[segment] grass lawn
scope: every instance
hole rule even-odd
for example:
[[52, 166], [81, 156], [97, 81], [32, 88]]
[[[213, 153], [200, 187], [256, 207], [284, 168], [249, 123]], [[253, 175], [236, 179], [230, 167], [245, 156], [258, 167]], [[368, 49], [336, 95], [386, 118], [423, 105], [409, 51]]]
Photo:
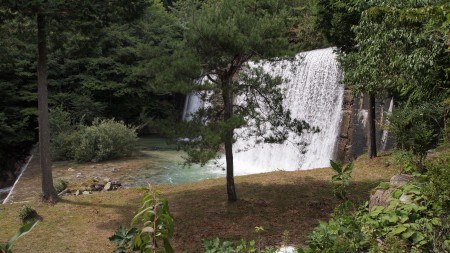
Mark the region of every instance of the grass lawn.
[[[218, 237], [228, 240], [257, 239], [253, 229], [257, 226], [263, 226], [265, 230], [261, 235], [262, 245], [278, 245], [282, 240], [283, 231], [288, 231], [290, 244], [303, 245], [309, 232], [318, 224], [319, 220], [327, 220], [333, 209], [339, 203], [333, 196], [330, 181], [333, 172], [329, 169], [317, 169], [308, 171], [278, 172], [236, 177], [236, 184], [239, 201], [230, 205], [226, 200], [225, 179], [216, 179], [175, 186], [157, 186], [164, 196], [168, 198], [171, 212], [175, 221], [175, 234], [171, 241], [176, 253], [186, 249], [190, 252], [201, 251], [200, 239]], [[145, 190], [140, 187], [109, 192], [78, 196], [69, 196], [62, 198], [58, 204], [52, 206], [42, 203], [36, 198], [26, 204], [36, 209], [43, 219], [37, 227], [14, 245], [13, 252], [111, 252], [115, 247], [108, 239], [120, 225], [127, 227], [136, 211]], [[381, 181], [386, 181], [398, 171], [387, 164], [385, 156], [369, 161], [364, 157], [357, 160], [352, 176], [351, 197], [354, 201], [362, 202], [368, 199], [369, 191]], [[23, 204], [14, 204], [0, 205], [0, 241], [4, 242], [15, 233], [20, 224], [18, 213]]]

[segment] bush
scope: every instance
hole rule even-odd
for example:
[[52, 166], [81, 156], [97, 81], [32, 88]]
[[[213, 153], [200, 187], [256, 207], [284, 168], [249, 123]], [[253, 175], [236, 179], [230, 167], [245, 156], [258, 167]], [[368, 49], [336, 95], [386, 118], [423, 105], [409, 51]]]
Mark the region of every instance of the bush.
[[51, 155], [54, 160], [76, 160], [80, 162], [100, 161], [117, 158], [130, 155], [137, 138], [136, 129], [127, 126], [121, 121], [115, 121], [114, 119], [104, 120], [95, 119], [90, 127], [81, 123], [77, 124], [71, 120], [71, 115], [61, 107], [57, 107], [51, 110], [49, 122], [51, 135], [50, 146]]
[[439, 139], [439, 135], [443, 132], [444, 120], [442, 107], [429, 103], [425, 103], [414, 107], [409, 107], [399, 108], [393, 112], [389, 119], [390, 121], [390, 129], [395, 137], [396, 145], [398, 149], [409, 151], [413, 153], [417, 158], [418, 169], [421, 170], [423, 162], [429, 149], [436, 145]]
[[63, 191], [67, 188], [68, 182], [61, 179], [59, 179], [55, 182], [54, 187], [57, 193], [59, 193]]
[[426, 164], [427, 170], [426, 179], [428, 183], [425, 185], [424, 192], [427, 197], [433, 202], [437, 203], [438, 205], [442, 206], [443, 210], [446, 210], [447, 214], [450, 213], [450, 153], [441, 158], [438, 158], [434, 161], [430, 162]]
[[61, 107], [56, 107], [50, 111], [49, 117], [50, 137], [50, 151], [53, 160], [68, 160], [73, 157], [71, 148], [72, 144], [73, 134], [75, 130], [75, 126], [71, 123], [71, 119], [70, 114]]
[[344, 211], [341, 206], [335, 210], [335, 212], [328, 223], [322, 222], [309, 234], [307, 242], [310, 248], [299, 252], [366, 252], [370, 247], [370, 243], [369, 236], [362, 232], [362, 224], [357, 218], [359, 213], [354, 214]]
[[[308, 237], [309, 248], [300, 252], [448, 252], [450, 248], [450, 228], [447, 218], [442, 215], [443, 208], [433, 202], [428, 201], [422, 193], [423, 185], [417, 182], [407, 184], [394, 192], [388, 207], [376, 206], [370, 211], [365, 204], [357, 213], [339, 213], [333, 216], [328, 223], [321, 222]], [[405, 201], [405, 196], [410, 200]]]
[[[307, 242], [309, 247], [305, 249], [300, 249], [299, 252], [450, 252], [450, 221], [449, 217], [450, 209], [450, 154], [445, 155], [425, 164], [427, 169], [427, 174], [414, 173], [416, 180], [393, 190], [388, 206], [373, 206], [370, 211], [367, 203], [356, 212], [352, 212], [352, 208], [345, 202], [336, 209], [331, 219], [327, 222], [321, 222], [309, 236]], [[336, 179], [334, 175], [333, 182]]]
[[97, 120], [94, 121], [92, 126], [82, 127], [75, 133], [75, 137], [72, 146], [73, 158], [78, 161], [82, 162], [97, 161], [102, 161], [121, 157], [129, 155], [132, 153], [134, 145], [137, 139], [135, 128], [128, 127], [121, 121], [115, 121], [114, 119], [104, 120]]
[[407, 173], [411, 174], [416, 171], [415, 170], [415, 157], [413, 153], [409, 151], [403, 150], [395, 150], [392, 154], [390, 159], [389, 159], [392, 164], [397, 167], [399, 167], [400, 173]]
[[23, 206], [20, 211], [19, 213], [19, 217], [22, 222], [23, 223], [27, 223], [27, 222], [36, 220], [38, 217], [38, 215], [36, 211], [32, 208], [28, 206]]

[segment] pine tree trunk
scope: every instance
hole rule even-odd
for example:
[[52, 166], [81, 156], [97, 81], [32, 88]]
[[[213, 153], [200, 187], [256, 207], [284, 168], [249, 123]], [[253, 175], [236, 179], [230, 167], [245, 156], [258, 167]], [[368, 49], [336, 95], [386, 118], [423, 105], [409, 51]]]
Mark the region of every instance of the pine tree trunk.
[[38, 57], [38, 64], [37, 68], [38, 80], [38, 113], [39, 135], [39, 142], [40, 164], [41, 170], [42, 192], [42, 197], [44, 201], [57, 202], [58, 198], [55, 190], [53, 184], [51, 161], [49, 147], [50, 140], [49, 139], [48, 92], [47, 88], [48, 84], [47, 77], [47, 49], [46, 26], [45, 16], [38, 12], [37, 17]]
[[[232, 149], [233, 137], [234, 129], [227, 129], [225, 137], [225, 144], [226, 168], [227, 176], [226, 174], [227, 186], [227, 193], [229, 202], [234, 202], [237, 200], [237, 196], [235, 188], [234, 179], [234, 174], [233, 153]], [[224, 91], [223, 95], [224, 105], [224, 121], [227, 122], [233, 115], [233, 100], [232, 89], [228, 86]]]
[[368, 119], [369, 123], [368, 128], [368, 155], [369, 159], [371, 159], [375, 157], [377, 157], [376, 136], [375, 117], [375, 94], [371, 92], [370, 94], [369, 92], [369, 104]]

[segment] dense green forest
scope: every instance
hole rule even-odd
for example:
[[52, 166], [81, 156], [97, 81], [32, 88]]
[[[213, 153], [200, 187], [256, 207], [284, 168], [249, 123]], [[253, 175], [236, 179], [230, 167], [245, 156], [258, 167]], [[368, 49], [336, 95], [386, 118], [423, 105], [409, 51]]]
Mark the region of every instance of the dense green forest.
[[[239, 55], [242, 62], [266, 57], [289, 56], [300, 51], [333, 46], [340, 52], [340, 61], [345, 74], [344, 83], [355, 91], [369, 94], [371, 98], [388, 94], [394, 96], [398, 108], [393, 118], [393, 130], [396, 134], [399, 146], [423, 156], [424, 151], [443, 139], [448, 139], [448, 104], [449, 38], [448, 3], [444, 1], [335, 1], [319, 0], [253, 1], [230, 3], [219, 11], [217, 17], [201, 14], [209, 8], [217, 8], [207, 1], [180, 0], [163, 2], [148, 0], [126, 5], [107, 6], [63, 1], [40, 2], [4, 1], [0, 6], [0, 63], [1, 121], [0, 152], [2, 178], [9, 178], [17, 163], [37, 141], [37, 84], [38, 48], [36, 14], [42, 12], [47, 16], [48, 81], [49, 95], [50, 125], [52, 136], [57, 136], [63, 125], [74, 126], [78, 124], [91, 125], [95, 119], [114, 119], [136, 127], [140, 135], [156, 130], [160, 118], [175, 122], [179, 121], [185, 94], [200, 87], [191, 84], [193, 80], [228, 66], [227, 57]], [[236, 15], [235, 10], [254, 10], [255, 20], [250, 19], [249, 12], [242, 13], [242, 20], [228, 20], [225, 15]], [[210, 158], [224, 140], [215, 141], [215, 149], [206, 156], [192, 153], [194, 162]], [[258, 23], [262, 35], [248, 34], [254, 27], [244, 27], [246, 22]], [[268, 40], [259, 45], [255, 36], [266, 36]], [[376, 157], [376, 146], [369, 145], [369, 154]], [[270, 14], [272, 24], [259, 18]], [[72, 14], [65, 13], [69, 7], [80, 11]], [[230, 68], [229, 74], [240, 68], [239, 64]], [[418, 139], [426, 139], [417, 147]], [[231, 26], [236, 22], [234, 30], [226, 28]], [[234, 13], [226, 14], [227, 7]], [[409, 127], [414, 122], [421, 122]]]
[[[114, 118], [137, 127], [142, 135], [149, 131], [146, 127], [151, 120], [164, 118], [179, 119], [184, 101], [184, 95], [193, 88], [186, 84], [199, 76], [200, 70], [183, 52], [183, 41], [187, 32], [186, 23], [191, 8], [199, 8], [202, 2], [192, 1], [181, 1], [174, 7], [174, 1], [144, 1], [145, 3], [137, 19], [129, 20], [101, 20], [105, 14], [93, 12], [83, 18], [83, 13], [74, 22], [61, 20], [55, 12], [48, 22], [48, 79], [50, 112], [62, 110], [68, 114], [64, 121], [69, 120], [71, 124], [84, 123], [90, 125], [95, 118]], [[0, 5], [1, 55], [0, 79], [2, 100], [0, 118], [2, 123], [0, 139], [1, 144], [0, 158], [3, 162], [0, 170], [3, 178], [8, 178], [18, 160], [28, 153], [31, 147], [37, 140], [37, 57], [36, 22], [32, 12], [27, 13], [15, 8], [13, 0], [13, 6], [6, 4]], [[326, 45], [320, 34], [314, 30], [312, 3], [305, 1], [287, 1], [292, 8], [290, 15], [294, 19], [290, 31], [284, 31], [293, 49], [299, 51], [322, 47]], [[71, 7], [80, 9], [97, 7], [80, 5]], [[65, 1], [55, 2], [64, 5]], [[307, 40], [304, 34], [309, 35]]]
[[[389, 191], [391, 198], [385, 206], [358, 206], [350, 200], [350, 184], [353, 162], [346, 165], [330, 162], [335, 173], [331, 180], [334, 194], [341, 203], [327, 223], [322, 223], [308, 236], [307, 247], [302, 252], [447, 252], [450, 248], [449, 199], [450, 95], [450, 3], [445, 0], [174, 0], [91, 1], [70, 0], [7, 0], [0, 3], [0, 188], [12, 182], [18, 173], [17, 168], [38, 142], [39, 148], [43, 200], [59, 201], [53, 182], [51, 160], [74, 160], [81, 163], [102, 161], [131, 154], [138, 135], [157, 133], [182, 141], [178, 144], [188, 154], [186, 162], [205, 164], [221, 152], [226, 156], [227, 201], [231, 203], [239, 199], [234, 183], [233, 144], [236, 140], [235, 130], [251, 124], [256, 125], [254, 135], [264, 135], [264, 123], [270, 122], [272, 136], [264, 136], [264, 143], [282, 143], [291, 132], [320, 131], [300, 119], [291, 119], [289, 110], [282, 106], [281, 77], [273, 77], [247, 62], [263, 60], [276, 64], [282, 59], [291, 59], [298, 52], [334, 46], [344, 76], [342, 82], [358, 97], [361, 93], [368, 97], [368, 115], [367, 148], [369, 160], [378, 156], [375, 129], [380, 128], [375, 113], [376, 104], [388, 95], [396, 102], [387, 128], [394, 136], [395, 149], [392, 155], [395, 164], [401, 164], [401, 173], [409, 174], [412, 181]], [[169, 223], [169, 227], [165, 233], [156, 233], [152, 227], [145, 227], [136, 238], [137, 228], [121, 229], [115, 235], [119, 245], [124, 237], [129, 250], [139, 247], [143, 252], [151, 242], [157, 249], [156, 240], [163, 240], [167, 252], [173, 252], [168, 241], [173, 232], [173, 221], [169, 213], [167, 202], [155, 195], [145, 195], [143, 205], [132, 222], [148, 223], [146, 214], [141, 220], [140, 215], [149, 210], [150, 222]], [[200, 109], [189, 122], [183, 122], [181, 118], [185, 97], [194, 91], [202, 91], [210, 107]], [[203, 241], [205, 247], [228, 247], [231, 253], [248, 246], [256, 253], [255, 243], [247, 245], [245, 241], [233, 251], [229, 242], [222, 245], [217, 241]], [[247, 106], [234, 105], [237, 96], [244, 97]], [[262, 103], [271, 109], [266, 115], [260, 111]], [[431, 152], [435, 160], [425, 160]], [[159, 205], [162, 213], [156, 214]]]

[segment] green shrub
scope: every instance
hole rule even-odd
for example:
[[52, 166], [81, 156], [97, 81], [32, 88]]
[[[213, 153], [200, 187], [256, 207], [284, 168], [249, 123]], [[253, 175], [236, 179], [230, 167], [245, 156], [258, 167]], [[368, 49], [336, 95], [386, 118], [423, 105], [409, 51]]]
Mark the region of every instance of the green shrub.
[[79, 162], [100, 161], [117, 158], [129, 155], [132, 153], [134, 145], [137, 139], [135, 128], [128, 127], [121, 121], [115, 121], [114, 119], [104, 120], [97, 120], [94, 121], [92, 126], [82, 127], [75, 133], [75, 137], [72, 146], [73, 158]]
[[28, 206], [23, 206], [20, 211], [19, 213], [19, 217], [22, 222], [22, 223], [26, 223], [30, 221], [36, 220], [38, 217], [38, 215], [36, 211], [32, 208]]
[[436, 203], [449, 213], [450, 213], [450, 154], [447, 154], [442, 157], [438, 158], [434, 161], [426, 163], [427, 172], [426, 176], [427, 184], [425, 185], [424, 192], [426, 196], [430, 198], [431, 201]]
[[101, 161], [117, 158], [132, 154], [133, 147], [137, 139], [136, 129], [127, 126], [121, 121], [115, 121], [114, 119], [104, 120], [95, 119], [90, 126], [84, 125], [80, 123], [76, 125], [71, 119], [71, 115], [61, 107], [57, 107], [51, 110], [49, 122], [51, 134], [50, 147], [51, 156], [55, 160], [76, 160], [80, 162]]
[[67, 160], [72, 159], [72, 146], [73, 134], [76, 128], [72, 123], [70, 115], [67, 111], [64, 111], [62, 107], [56, 107], [51, 110], [49, 116], [50, 138], [50, 151], [53, 160]]
[[[299, 252], [450, 252], [450, 221], [449, 217], [450, 183], [450, 155], [446, 154], [432, 162], [426, 163], [427, 170], [426, 174], [415, 173], [416, 180], [394, 190], [388, 206], [376, 206], [369, 210], [367, 203], [356, 212], [352, 212], [351, 206], [347, 200], [337, 208], [331, 219], [327, 222], [321, 222], [309, 236], [307, 242], [309, 247], [305, 249], [300, 249]], [[333, 176], [333, 182], [337, 179]]]
[[68, 182], [61, 179], [59, 179], [54, 183], [54, 187], [57, 193], [59, 193], [63, 191], [67, 188]]
[[390, 159], [389, 159], [392, 164], [400, 169], [400, 173], [412, 173], [416, 171], [415, 166], [416, 166], [415, 162], [416, 158], [412, 152], [405, 150], [400, 150], [402, 149], [398, 150], [395, 150], [392, 154]]
[[439, 106], [429, 103], [425, 103], [421, 105], [416, 105], [413, 107], [406, 107], [395, 110], [389, 118], [390, 122], [389, 130], [392, 132], [395, 137], [395, 142], [398, 149], [409, 151], [413, 153], [417, 158], [418, 169], [421, 170], [427, 151], [437, 144], [439, 135], [443, 132], [444, 126], [443, 108]]

